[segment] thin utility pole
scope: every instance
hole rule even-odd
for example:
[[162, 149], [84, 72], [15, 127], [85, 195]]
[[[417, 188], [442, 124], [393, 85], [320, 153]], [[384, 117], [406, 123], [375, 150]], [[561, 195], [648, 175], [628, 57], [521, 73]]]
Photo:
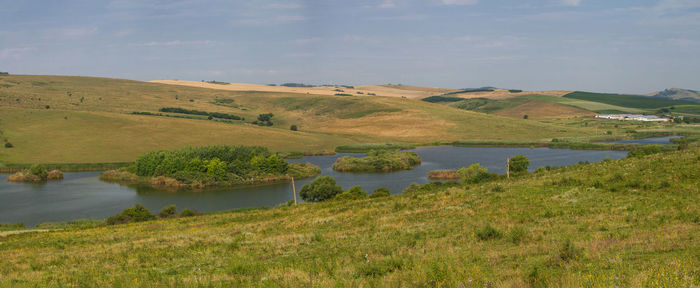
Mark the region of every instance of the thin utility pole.
[[507, 157], [506, 166], [507, 178], [511, 177], [510, 176], [509, 169], [509, 165], [510, 159], [511, 158]]
[[293, 194], [294, 203], [296, 206], [297, 202], [295, 188], [294, 180], [293, 175], [291, 178], [292, 182]]

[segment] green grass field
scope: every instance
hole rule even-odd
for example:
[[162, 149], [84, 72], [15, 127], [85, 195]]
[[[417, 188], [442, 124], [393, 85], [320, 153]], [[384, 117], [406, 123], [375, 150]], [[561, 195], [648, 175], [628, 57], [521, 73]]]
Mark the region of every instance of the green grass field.
[[[137, 155], [153, 150], [218, 144], [239, 145], [263, 145], [277, 152], [298, 152], [307, 153], [332, 152], [337, 146], [367, 143], [401, 142], [406, 143], [450, 142], [461, 140], [502, 140], [506, 141], [545, 140], [557, 137], [595, 136], [596, 131], [584, 127], [572, 128], [554, 124], [477, 113], [412, 99], [358, 96], [347, 97], [248, 91], [231, 91], [115, 79], [84, 77], [7, 75], [0, 78], [0, 136], [15, 148], [0, 148], [0, 163], [96, 163], [133, 161]], [[131, 114], [135, 112], [157, 113], [163, 107], [174, 107], [213, 113], [225, 113], [244, 117], [246, 121], [207, 120], [205, 116], [164, 113], [175, 117], [169, 117]], [[273, 127], [262, 127], [251, 123], [260, 114], [273, 113]], [[297, 125], [300, 131], [290, 131], [290, 125]]]
[[75, 228], [53, 224], [66, 230], [47, 232], [40, 231], [0, 236], [0, 286], [10, 287], [405, 287], [697, 287], [700, 283], [700, 191], [699, 148], [638, 158], [579, 165], [531, 174], [525, 176], [472, 185], [448, 184], [413, 187], [403, 194], [382, 198], [351, 201], [336, 201], [275, 208], [228, 212], [193, 217], [89, 228]]
[[615, 94], [595, 93], [576, 91], [563, 96], [563, 98], [577, 99], [582, 100], [601, 103], [623, 107], [645, 109], [651, 109], [677, 105], [691, 105], [696, 104], [692, 102], [649, 97], [634, 95]]

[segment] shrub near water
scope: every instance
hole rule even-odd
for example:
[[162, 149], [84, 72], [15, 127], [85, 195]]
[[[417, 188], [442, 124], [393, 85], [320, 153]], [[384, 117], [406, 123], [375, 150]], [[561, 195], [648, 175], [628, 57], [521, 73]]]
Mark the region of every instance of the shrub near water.
[[366, 153], [367, 156], [363, 158], [359, 158], [348, 156], [341, 157], [337, 159], [333, 166], [333, 170], [344, 172], [388, 172], [402, 170], [411, 170], [413, 166], [421, 164], [421, 159], [416, 152], [405, 152], [382, 150], [372, 150]]
[[337, 195], [343, 193], [343, 189], [338, 185], [333, 177], [329, 176], [319, 176], [310, 183], [303, 186], [301, 190], [300, 195], [304, 201], [314, 202], [318, 202], [327, 200], [332, 199]]
[[106, 224], [111, 225], [128, 223], [133, 222], [141, 222], [156, 219], [155, 215], [151, 214], [150, 211], [140, 204], [136, 204], [134, 207], [123, 210], [122, 213], [109, 217], [105, 222]]
[[45, 164], [34, 164], [27, 170], [20, 171], [8, 177], [8, 181], [13, 182], [41, 182], [51, 180], [59, 180], [63, 179], [63, 173], [59, 170], [54, 169], [49, 171]]

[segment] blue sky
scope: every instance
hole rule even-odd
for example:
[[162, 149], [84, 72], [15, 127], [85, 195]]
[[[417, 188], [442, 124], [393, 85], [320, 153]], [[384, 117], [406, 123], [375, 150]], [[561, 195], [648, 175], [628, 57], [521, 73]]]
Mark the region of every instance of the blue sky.
[[393, 83], [452, 88], [489, 86], [533, 90], [558, 89], [632, 93], [645, 93], [672, 87], [700, 89], [700, 0], [613, 1], [575, 0], [510, 1], [502, 0], [458, 0], [258, 1], [182, 0], [178, 1], [126, 0], [104, 1], [32, 1], [0, 0], [0, 70], [18, 74], [84, 75], [146, 80], [162, 79], [209, 80], [266, 84], [290, 82], [355, 85]]

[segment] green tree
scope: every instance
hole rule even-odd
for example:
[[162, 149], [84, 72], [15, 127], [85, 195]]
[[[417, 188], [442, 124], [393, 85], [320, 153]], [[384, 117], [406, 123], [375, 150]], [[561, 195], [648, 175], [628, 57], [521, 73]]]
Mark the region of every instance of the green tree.
[[226, 169], [227, 167], [226, 163], [222, 161], [218, 158], [214, 158], [211, 160], [205, 162], [207, 162], [206, 166], [206, 170], [208, 175], [213, 177], [218, 180], [224, 179], [226, 177], [227, 171]]
[[304, 185], [301, 190], [300, 195], [304, 201], [313, 202], [318, 202], [327, 200], [332, 199], [338, 194], [343, 193], [343, 189], [338, 185], [333, 177], [329, 176], [320, 176], [315, 179], [309, 184]]
[[290, 130], [295, 131], [299, 130], [298, 129], [297, 125], [291, 125], [290, 128]]
[[522, 155], [517, 155], [511, 158], [510, 157], [509, 168], [510, 172], [515, 174], [527, 172], [527, 169], [529, 165], [529, 160], [526, 156]]

